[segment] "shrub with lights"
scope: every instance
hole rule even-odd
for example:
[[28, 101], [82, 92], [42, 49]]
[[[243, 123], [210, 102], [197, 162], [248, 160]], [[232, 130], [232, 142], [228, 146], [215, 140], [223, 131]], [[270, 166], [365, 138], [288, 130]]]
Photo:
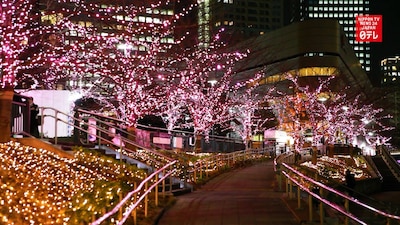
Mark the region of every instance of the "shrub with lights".
[[[133, 189], [134, 184], [141, 181], [146, 176], [146, 172], [132, 165], [122, 164], [117, 160], [77, 149], [77, 157], [72, 159], [63, 158], [52, 152], [46, 150], [23, 146], [15, 142], [0, 144], [1, 165], [0, 174], [1, 172], [0, 201], [1, 206], [0, 215], [0, 221], [5, 224], [26, 224], [30, 223], [47, 224], [77, 224], [70, 221], [90, 221], [102, 213], [118, 201], [120, 196]], [[81, 214], [76, 212], [86, 212]]]

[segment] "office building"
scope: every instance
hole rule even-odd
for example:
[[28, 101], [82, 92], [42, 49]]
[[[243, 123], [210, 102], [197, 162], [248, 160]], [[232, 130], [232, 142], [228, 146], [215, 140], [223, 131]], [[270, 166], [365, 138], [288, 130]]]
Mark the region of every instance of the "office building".
[[400, 56], [395, 56], [393, 57], [386, 58], [381, 61], [381, 84], [382, 88], [381, 89], [384, 94], [383, 100], [379, 102], [392, 117], [390, 122], [392, 126], [396, 128], [396, 132], [392, 137], [395, 143], [400, 143], [400, 135], [399, 137], [400, 129], [399, 125], [400, 117], [400, 93], [399, 89], [400, 83]]
[[222, 40], [227, 43], [236, 43], [247, 38], [261, 35], [284, 26], [284, 21], [283, 17], [285, 4], [283, 0], [211, 0], [209, 1], [199, 1], [198, 11], [199, 29], [199, 40], [202, 45], [207, 46], [212, 42], [212, 36], [218, 33], [223, 29]]
[[207, 45], [211, 41], [212, 35], [214, 35], [221, 29], [225, 29], [223, 39], [227, 44], [234, 44], [247, 38], [259, 36], [288, 25], [295, 22], [311, 19], [334, 19], [339, 22], [363, 69], [369, 74], [371, 70], [371, 47], [369, 42], [356, 42], [356, 34], [355, 19], [357, 15], [368, 14], [370, 11], [370, 0], [251, 0], [247, 1], [241, 0], [214, 0], [212, 1], [200, 1], [199, 6], [199, 40]]
[[400, 85], [400, 57], [398, 56], [394, 56], [396, 57], [391, 57], [383, 59], [381, 62], [381, 75], [382, 79], [381, 82], [382, 86], [388, 87], [389, 86], [396, 86]]
[[[58, 38], [63, 41], [59, 45], [72, 46], [80, 46], [81, 49], [86, 48], [88, 52], [92, 55], [98, 54], [99, 48], [111, 55], [111, 42], [116, 46], [119, 51], [126, 55], [136, 56], [146, 54], [152, 46], [149, 44], [157, 40], [160, 50], [156, 53], [163, 54], [163, 46], [167, 49], [172, 45], [174, 45], [176, 40], [174, 30], [169, 28], [166, 24], [173, 20], [175, 13], [175, 2], [167, 3], [158, 3], [155, 1], [139, 1], [141, 2], [119, 0], [113, 1], [98, 0], [89, 2], [81, 3], [80, 7], [75, 6], [70, 3], [58, 3], [48, 4], [44, 1], [38, 0], [38, 9], [44, 13], [40, 21], [45, 24], [54, 24], [68, 17], [68, 20], [75, 24], [67, 29]], [[78, 60], [87, 60], [85, 65], [71, 65], [71, 69], [66, 69], [58, 72], [64, 75], [65, 78], [57, 81], [54, 88], [71, 90], [93, 88], [94, 82], [99, 86], [99, 90], [107, 90], [108, 82], [96, 82], [101, 78], [99, 72], [93, 69], [97, 65], [89, 65], [88, 60], [93, 61], [96, 59], [83, 59], [78, 55], [74, 57]], [[98, 37], [96, 42], [89, 40], [92, 33]], [[106, 64], [106, 58], [104, 58], [102, 64]], [[118, 39], [119, 43], [112, 39]]]
[[368, 73], [371, 71], [371, 47], [369, 42], [357, 42], [355, 37], [356, 33], [355, 19], [357, 15], [369, 14], [370, 10], [370, 0], [291, 0], [292, 8], [292, 12], [287, 16], [291, 17], [291, 21], [300, 21], [310, 19], [336, 19], [343, 28], [347, 38], [361, 64], [363, 69]]
[[[267, 92], [273, 88], [280, 93], [285, 93], [293, 96], [296, 92], [296, 88], [291, 81], [286, 79], [288, 73], [297, 76], [299, 86], [305, 87], [309, 90], [319, 87], [321, 81], [336, 77], [329, 81], [326, 89], [319, 94], [321, 101], [330, 101], [331, 98], [335, 100], [336, 93], [345, 94], [348, 100], [356, 99], [361, 104], [368, 104], [373, 93], [373, 87], [366, 73], [361, 66], [360, 63], [346, 37], [342, 27], [336, 20], [330, 19], [310, 19], [293, 23], [280, 29], [272, 31], [265, 35], [261, 35], [238, 44], [239, 48], [250, 48], [250, 56], [241, 62], [237, 66], [240, 71], [236, 78], [245, 80], [251, 77], [255, 73], [259, 71], [263, 71], [263, 77], [257, 81], [256, 93], [260, 95]], [[293, 128], [293, 121], [289, 119], [280, 124], [280, 128], [289, 131]], [[303, 127], [313, 129], [306, 116], [301, 122]]]
[[359, 95], [364, 99], [368, 97], [373, 89], [372, 85], [367, 76], [366, 72], [362, 69], [357, 57], [343, 31], [341, 26], [336, 20], [330, 19], [310, 19], [304, 21], [296, 22], [277, 30], [270, 32], [266, 35], [259, 36], [248, 40], [238, 44], [239, 48], [249, 48], [251, 53], [247, 59], [242, 62], [238, 66], [242, 72], [238, 73], [238, 77], [245, 79], [247, 75], [251, 75], [262, 69], [265, 71], [264, 77], [259, 81], [261, 85], [260, 89], [276, 86], [277, 83], [285, 83], [284, 73], [289, 72], [297, 74], [302, 79], [311, 84], [320, 78], [332, 76], [337, 76], [336, 83], [332, 83], [332, 91], [348, 91], [349, 97]]

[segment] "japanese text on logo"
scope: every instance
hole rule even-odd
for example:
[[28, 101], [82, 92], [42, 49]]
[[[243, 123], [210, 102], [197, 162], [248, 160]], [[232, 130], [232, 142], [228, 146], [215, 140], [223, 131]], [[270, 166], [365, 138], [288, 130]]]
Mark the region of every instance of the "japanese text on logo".
[[382, 15], [357, 15], [356, 18], [356, 41], [361, 42], [382, 42]]

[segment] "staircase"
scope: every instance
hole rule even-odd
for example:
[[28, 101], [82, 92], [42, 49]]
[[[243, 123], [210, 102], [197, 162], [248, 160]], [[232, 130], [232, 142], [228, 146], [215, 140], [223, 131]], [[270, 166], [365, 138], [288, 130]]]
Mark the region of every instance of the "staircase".
[[400, 182], [398, 182], [398, 181], [382, 157], [383, 156], [373, 156], [372, 159], [380, 173], [383, 179], [382, 187], [382, 191], [386, 192], [387, 191], [400, 191]]
[[[56, 120], [54, 130], [57, 130], [57, 123], [62, 123], [74, 128], [73, 135], [69, 137], [39, 138], [32, 138], [28, 133], [21, 130], [12, 129], [12, 134], [21, 134], [17, 141], [22, 142], [28, 145], [38, 145], [33, 147], [41, 147], [44, 145], [49, 148], [55, 149], [58, 153], [69, 157], [73, 157], [71, 153], [74, 147], [78, 146], [98, 152], [107, 156], [112, 157], [122, 162], [136, 165], [138, 168], [146, 170], [150, 174], [157, 170], [160, 165], [164, 165], [175, 160], [163, 155], [156, 150], [144, 147], [137, 141], [141, 141], [134, 134], [122, 129], [118, 125], [122, 122], [113, 118], [103, 117], [93, 114], [86, 114], [85, 117], [68, 115], [53, 108], [47, 107], [41, 107], [42, 118], [48, 118]], [[166, 191], [175, 195], [175, 193], [184, 193], [192, 189], [190, 185], [185, 184], [180, 178], [176, 177], [171, 179], [166, 180], [167, 184]], [[124, 145], [113, 142], [110, 137], [114, 137], [118, 135], [120, 140]], [[88, 118], [93, 119], [96, 123], [90, 125]], [[121, 159], [119, 151], [121, 148], [123, 151], [123, 155]], [[25, 124], [28, 122], [22, 119], [21, 124]], [[88, 140], [90, 135], [95, 141]], [[93, 129], [89, 135], [89, 127]], [[137, 149], [141, 149], [139, 154]]]

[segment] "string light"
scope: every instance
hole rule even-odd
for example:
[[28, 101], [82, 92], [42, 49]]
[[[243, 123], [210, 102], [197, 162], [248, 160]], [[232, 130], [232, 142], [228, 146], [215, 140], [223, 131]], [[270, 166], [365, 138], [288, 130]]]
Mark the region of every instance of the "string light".
[[[346, 93], [335, 93], [330, 90], [329, 85], [334, 76], [324, 80], [319, 80], [319, 84], [315, 87], [300, 85], [299, 78], [292, 74], [287, 74], [285, 78], [292, 82], [293, 90], [293, 94], [279, 93], [281, 95], [270, 100], [271, 104], [282, 129], [288, 131], [294, 139], [295, 143], [295, 149], [298, 151], [303, 148], [305, 141], [305, 135], [308, 129], [312, 131], [313, 139], [311, 144], [316, 146], [323, 136], [327, 145], [337, 143], [357, 145], [356, 139], [361, 136], [367, 138], [372, 146], [384, 144], [390, 139], [384, 137], [382, 132], [393, 129], [392, 127], [385, 126], [381, 121], [392, 116], [388, 115], [382, 115], [383, 109], [379, 108], [374, 108], [372, 104], [364, 105], [360, 100], [360, 95], [352, 99], [347, 97]], [[373, 140], [367, 136], [372, 130], [376, 136]], [[374, 121], [375, 126], [367, 125], [362, 121]], [[325, 101], [321, 101], [321, 96], [330, 97]]]
[[[2, 177], [0, 187], [0, 202], [2, 210], [0, 212], [0, 222], [8, 224], [34, 223], [47, 224], [68, 224], [70, 219], [67, 215], [72, 211], [76, 211], [82, 209], [83, 205], [88, 204], [88, 200], [92, 202], [92, 208], [97, 205], [97, 208], [105, 206], [95, 199], [90, 200], [83, 195], [83, 193], [92, 193], [95, 187], [94, 183], [100, 181], [109, 182], [115, 180], [124, 181], [125, 184], [132, 188], [134, 182], [139, 182], [146, 177], [145, 171], [132, 167], [127, 168], [127, 164], [119, 165], [109, 159], [102, 157], [91, 152], [77, 151], [75, 157], [71, 159], [61, 157], [53, 152], [42, 149], [24, 146], [16, 142], [0, 143], [0, 173]], [[117, 193], [108, 188], [108, 192]], [[78, 200], [73, 203], [72, 199]]]

